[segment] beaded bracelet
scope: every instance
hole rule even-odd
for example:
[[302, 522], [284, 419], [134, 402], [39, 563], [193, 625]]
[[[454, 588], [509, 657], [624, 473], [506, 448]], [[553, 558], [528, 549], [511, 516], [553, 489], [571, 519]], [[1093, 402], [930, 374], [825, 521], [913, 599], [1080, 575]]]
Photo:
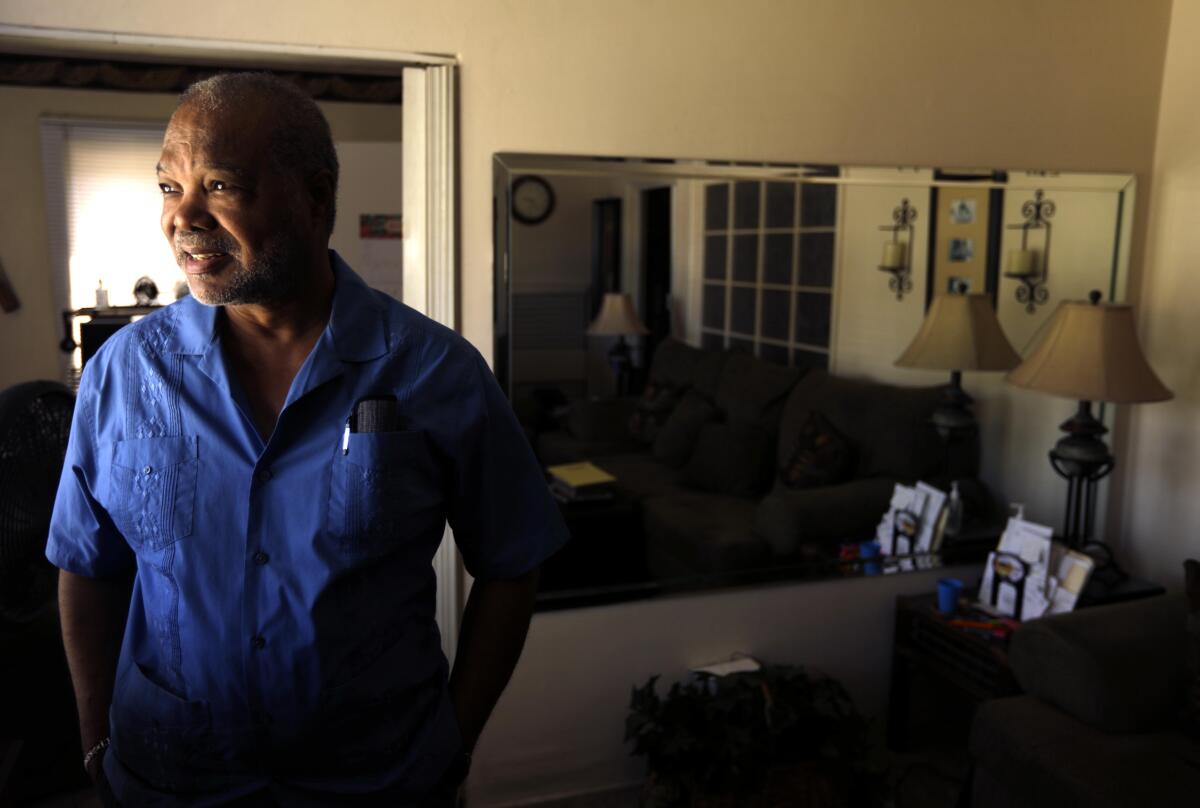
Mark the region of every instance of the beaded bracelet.
[[85, 755], [83, 759], [83, 768], [90, 773], [90, 769], [91, 765], [96, 758], [107, 749], [110, 744], [110, 737], [106, 736], [94, 745]]

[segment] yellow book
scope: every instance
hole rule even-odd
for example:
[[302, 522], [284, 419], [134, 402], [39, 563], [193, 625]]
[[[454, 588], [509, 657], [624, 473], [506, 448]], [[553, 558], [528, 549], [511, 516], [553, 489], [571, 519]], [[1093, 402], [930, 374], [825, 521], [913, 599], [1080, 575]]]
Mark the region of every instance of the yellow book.
[[590, 462], [581, 462], [549, 466], [547, 470], [553, 477], [566, 484], [569, 488], [577, 491], [588, 486], [600, 485], [614, 482], [616, 478]]

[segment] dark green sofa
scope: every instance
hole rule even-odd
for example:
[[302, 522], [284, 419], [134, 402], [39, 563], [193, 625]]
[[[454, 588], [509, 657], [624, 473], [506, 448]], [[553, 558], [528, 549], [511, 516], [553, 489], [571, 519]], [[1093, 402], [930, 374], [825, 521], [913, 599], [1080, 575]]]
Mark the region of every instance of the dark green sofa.
[[[909, 484], [919, 479], [946, 486], [957, 478], [977, 513], [992, 506], [977, 478], [977, 443], [946, 444], [928, 421], [942, 393], [939, 387], [903, 387], [835, 377], [820, 369], [785, 368], [741, 352], [701, 350], [670, 339], [657, 347], [649, 374], [650, 385], [674, 391], [674, 405], [656, 414], [662, 421], [650, 436], [630, 434], [630, 419], [646, 401], [635, 398], [576, 402], [561, 419], [561, 427], [535, 435], [535, 449], [544, 465], [589, 460], [616, 476], [618, 487], [641, 505], [649, 568], [659, 577], [726, 572], [828, 555], [839, 541], [870, 539], [898, 480]], [[778, 470], [790, 457], [799, 430], [811, 411], [818, 411], [851, 444], [855, 458], [851, 478], [838, 484], [812, 488], [789, 488], [780, 481]]]
[[1186, 686], [1187, 606], [1183, 596], [1169, 595], [1077, 611], [1029, 622], [1013, 634], [1008, 659], [1024, 695], [984, 703], [975, 714], [969, 748], [975, 762], [972, 808], [1161, 808], [1200, 805], [1200, 742], [1179, 730]]

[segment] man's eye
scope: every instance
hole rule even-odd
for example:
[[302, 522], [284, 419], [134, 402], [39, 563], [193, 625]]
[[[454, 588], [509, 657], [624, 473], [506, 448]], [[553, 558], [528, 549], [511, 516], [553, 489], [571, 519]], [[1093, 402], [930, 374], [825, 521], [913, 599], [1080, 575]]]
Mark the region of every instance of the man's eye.
[[159, 187], [161, 191], [164, 195], [174, 193], [175, 189], [170, 185], [166, 183], [159, 183]]
[[224, 181], [218, 180], [214, 180], [210, 185], [210, 190], [217, 191], [226, 190], [229, 186]]

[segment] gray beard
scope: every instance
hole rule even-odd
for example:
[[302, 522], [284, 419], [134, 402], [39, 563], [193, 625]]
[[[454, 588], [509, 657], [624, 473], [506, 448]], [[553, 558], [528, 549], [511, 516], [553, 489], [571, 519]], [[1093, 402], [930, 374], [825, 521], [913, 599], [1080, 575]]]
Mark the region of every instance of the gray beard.
[[283, 239], [281, 243], [270, 246], [247, 266], [234, 257], [235, 267], [223, 286], [219, 288], [192, 286], [189, 278], [189, 290], [199, 303], [211, 306], [238, 305], [269, 305], [287, 302], [295, 297], [299, 289], [299, 271], [301, 255], [293, 239]]

